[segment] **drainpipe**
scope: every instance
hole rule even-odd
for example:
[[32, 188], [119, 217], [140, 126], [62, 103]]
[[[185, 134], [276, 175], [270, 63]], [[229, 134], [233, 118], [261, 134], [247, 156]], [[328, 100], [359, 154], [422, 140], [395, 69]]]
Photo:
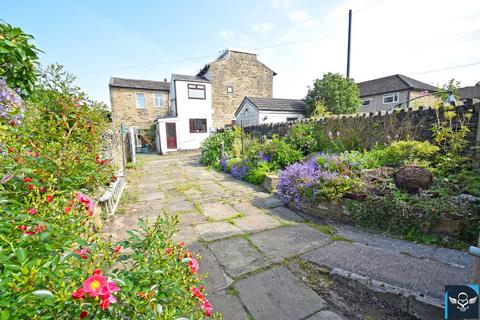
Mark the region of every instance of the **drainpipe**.
[[471, 246], [469, 248], [469, 254], [475, 257], [476, 259], [472, 276], [472, 280], [471, 278], [473, 284], [480, 284], [480, 237], [478, 243], [479, 247]]

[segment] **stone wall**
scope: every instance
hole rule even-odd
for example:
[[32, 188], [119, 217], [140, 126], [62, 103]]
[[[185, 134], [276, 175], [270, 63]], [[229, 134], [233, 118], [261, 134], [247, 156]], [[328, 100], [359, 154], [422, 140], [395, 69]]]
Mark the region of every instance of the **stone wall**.
[[[330, 131], [335, 134], [338, 131], [340, 135], [340, 139], [347, 149], [355, 149], [360, 150], [364, 148], [368, 149], [377, 143], [385, 143], [392, 139], [403, 139], [432, 140], [432, 134], [431, 129], [437, 120], [437, 114], [434, 109], [421, 107], [417, 109], [410, 108], [396, 111], [371, 113], [362, 113], [351, 115], [335, 116], [323, 118], [311, 118], [295, 122], [310, 122], [315, 124], [316, 128], [316, 134], [326, 135]], [[287, 134], [293, 122], [287, 122], [272, 124], [264, 124], [253, 126], [245, 127], [245, 131], [258, 138], [264, 137], [271, 138], [274, 133], [282, 137]], [[478, 126], [480, 109], [480, 103], [473, 106], [462, 106], [457, 108], [457, 112], [463, 113], [468, 110], [473, 111], [473, 116], [469, 122], [470, 131], [467, 137], [470, 149], [475, 151], [480, 139], [480, 135]]]
[[[110, 87], [110, 96], [112, 111], [112, 120], [114, 128], [117, 130], [122, 122], [125, 126], [134, 126], [146, 129], [150, 127], [156, 118], [168, 115], [169, 105], [169, 95], [168, 91], [158, 91], [145, 89], [136, 89], [128, 88]], [[136, 93], [145, 93], [145, 109], [136, 108]], [[159, 92], [163, 92], [164, 107], [154, 107], [154, 95]]]
[[[213, 127], [220, 128], [230, 124], [235, 118], [234, 114], [245, 96], [260, 97], [272, 97], [273, 85], [273, 71], [257, 60], [257, 55], [239, 52], [231, 51], [229, 56], [211, 63], [210, 67], [212, 91], [212, 105], [214, 110], [213, 117]], [[227, 86], [233, 86], [233, 92], [227, 93]]]

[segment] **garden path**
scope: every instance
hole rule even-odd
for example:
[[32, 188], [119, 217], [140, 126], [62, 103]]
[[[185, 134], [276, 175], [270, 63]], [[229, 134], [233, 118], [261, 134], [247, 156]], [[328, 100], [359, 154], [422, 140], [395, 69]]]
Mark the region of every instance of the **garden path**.
[[[349, 226], [335, 224], [335, 228], [320, 226], [326, 222], [293, 212], [283, 206], [280, 200], [256, 187], [200, 165], [198, 153], [181, 153], [161, 157], [153, 155], [140, 156], [142, 167], [130, 174], [127, 190], [128, 201], [122, 205], [124, 213], [116, 216], [105, 229], [117, 240], [126, 237], [126, 230], [134, 228], [139, 217], [154, 218], [163, 212], [169, 214], [179, 214], [180, 224], [175, 240], [184, 242], [194, 252], [200, 255], [200, 272], [209, 274], [205, 282], [209, 299], [216, 311], [222, 312], [225, 319], [362, 319], [366, 317], [386, 319], [410, 318], [399, 309], [414, 309], [421, 318], [435, 318], [440, 309], [429, 306], [442, 304], [444, 285], [468, 283], [473, 261], [466, 253], [453, 250], [435, 248], [370, 234]], [[392, 304], [380, 302], [378, 292], [392, 293]], [[398, 298], [399, 292], [417, 299]]]

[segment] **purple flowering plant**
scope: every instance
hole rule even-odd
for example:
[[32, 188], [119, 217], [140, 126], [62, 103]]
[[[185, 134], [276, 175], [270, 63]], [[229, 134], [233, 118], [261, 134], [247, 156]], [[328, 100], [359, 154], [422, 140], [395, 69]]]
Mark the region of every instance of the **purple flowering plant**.
[[0, 77], [0, 124], [8, 124], [12, 126], [15, 126], [19, 124], [23, 116], [24, 109], [23, 105], [22, 100], [19, 94], [19, 90], [13, 90], [7, 86], [6, 81]]
[[242, 164], [238, 165], [232, 165], [230, 170], [233, 177], [237, 179], [243, 180], [247, 174], [248, 168], [246, 165]]

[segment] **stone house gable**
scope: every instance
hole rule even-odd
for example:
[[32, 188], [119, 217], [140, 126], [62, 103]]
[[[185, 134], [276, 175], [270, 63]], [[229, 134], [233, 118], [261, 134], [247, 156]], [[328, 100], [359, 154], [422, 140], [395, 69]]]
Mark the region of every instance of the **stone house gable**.
[[218, 59], [204, 67], [198, 75], [207, 77], [211, 81], [212, 89], [213, 125], [216, 128], [220, 128], [226, 125], [230, 125], [235, 118], [235, 112], [242, 101], [247, 96], [270, 98], [273, 96], [273, 76], [277, 74], [257, 59], [257, 54], [228, 50], [223, 53]]

